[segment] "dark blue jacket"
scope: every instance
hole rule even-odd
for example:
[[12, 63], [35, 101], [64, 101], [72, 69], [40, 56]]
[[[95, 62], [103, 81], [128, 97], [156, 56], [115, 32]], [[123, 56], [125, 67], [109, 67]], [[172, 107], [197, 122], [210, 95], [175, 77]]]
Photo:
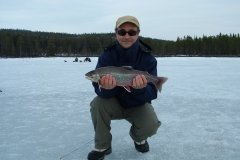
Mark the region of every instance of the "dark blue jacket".
[[[117, 41], [113, 43], [106, 47], [105, 47], [104, 51], [100, 54], [96, 68], [111, 66], [115, 66], [119, 67], [124, 66], [132, 66], [133, 69], [137, 70], [146, 71], [152, 75], [157, 76], [157, 62], [155, 57], [151, 53], [151, 48], [140, 40], [137, 40], [130, 48], [126, 49], [122, 48], [121, 46]], [[157, 98], [157, 90], [153, 83], [148, 83], [147, 87], [140, 89], [135, 89], [131, 87], [131, 93], [127, 92], [122, 86], [118, 86], [110, 90], [108, 90], [101, 88], [101, 92], [99, 89], [98, 83], [93, 82], [94, 89], [97, 95], [103, 98], [109, 98], [115, 96], [118, 100], [121, 106], [125, 107], [123, 108], [136, 107], [145, 104], [146, 102], [151, 103], [151, 99], [152, 100]]]

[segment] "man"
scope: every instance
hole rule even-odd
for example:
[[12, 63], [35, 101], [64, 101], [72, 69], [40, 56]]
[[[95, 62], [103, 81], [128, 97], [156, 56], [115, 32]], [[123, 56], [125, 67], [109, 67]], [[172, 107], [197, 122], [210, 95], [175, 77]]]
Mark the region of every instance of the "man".
[[88, 57], [87, 56], [84, 60], [84, 62], [91, 62], [91, 59]]
[[78, 58], [76, 57], [74, 62], [78, 62]]
[[[133, 80], [133, 84], [131, 88], [131, 92], [126, 91], [122, 86], [116, 86], [116, 79], [111, 75], [107, 74], [101, 78], [100, 83], [101, 90], [99, 88], [99, 84], [94, 82], [93, 83], [94, 88], [97, 95], [90, 104], [91, 108], [90, 110], [95, 132], [95, 149], [88, 154], [88, 160], [100, 160], [104, 159], [105, 155], [110, 154], [112, 150], [111, 146], [112, 136], [110, 132], [111, 127], [110, 126], [111, 120], [118, 119], [125, 119], [132, 124], [129, 134], [133, 140], [136, 150], [143, 153], [149, 151], [149, 145], [147, 141], [147, 138], [155, 134], [161, 123], [158, 119], [156, 114], [151, 104], [151, 100], [156, 99], [157, 97], [157, 90], [153, 84], [148, 82], [144, 75], [138, 75]], [[107, 46], [99, 57], [96, 68], [99, 68], [109, 66], [130, 66], [136, 70], [146, 71], [152, 75], [157, 76], [157, 62], [155, 58], [151, 53], [151, 48], [138, 39], [140, 31], [140, 25], [137, 19], [132, 16], [123, 16], [118, 19], [116, 23], [115, 30], [117, 41]]]

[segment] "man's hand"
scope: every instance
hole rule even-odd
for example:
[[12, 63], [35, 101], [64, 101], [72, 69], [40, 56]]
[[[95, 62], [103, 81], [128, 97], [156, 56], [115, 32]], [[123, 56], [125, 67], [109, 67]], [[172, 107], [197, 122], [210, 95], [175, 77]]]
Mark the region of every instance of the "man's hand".
[[116, 88], [116, 80], [112, 75], [108, 74], [104, 76], [101, 78], [100, 84], [101, 88], [103, 88], [109, 90], [114, 88], [115, 86]]
[[147, 86], [147, 80], [145, 76], [143, 75], [140, 75], [136, 76], [133, 80], [133, 86], [132, 87], [136, 89], [141, 89]]

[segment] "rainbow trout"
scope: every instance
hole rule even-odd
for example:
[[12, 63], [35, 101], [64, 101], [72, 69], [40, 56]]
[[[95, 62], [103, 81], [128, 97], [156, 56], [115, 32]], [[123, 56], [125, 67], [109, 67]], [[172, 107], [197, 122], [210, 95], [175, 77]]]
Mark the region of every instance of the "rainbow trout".
[[[129, 86], [132, 86], [133, 80], [137, 75], [144, 75], [146, 78], [148, 82], [152, 82], [160, 93], [162, 89], [162, 85], [166, 82], [168, 78], [164, 77], [160, 77], [154, 76], [150, 74], [147, 72], [137, 70], [133, 70], [132, 67], [126, 66], [120, 67], [110, 66], [108, 67], [104, 67], [93, 70], [85, 74], [86, 78], [92, 81], [92, 82], [96, 82], [99, 84], [100, 79], [105, 75], [108, 74], [113, 75], [111, 76], [115, 77], [117, 86], [123, 86], [128, 92], [132, 92], [131, 91]], [[100, 88], [100, 85], [99, 86]]]

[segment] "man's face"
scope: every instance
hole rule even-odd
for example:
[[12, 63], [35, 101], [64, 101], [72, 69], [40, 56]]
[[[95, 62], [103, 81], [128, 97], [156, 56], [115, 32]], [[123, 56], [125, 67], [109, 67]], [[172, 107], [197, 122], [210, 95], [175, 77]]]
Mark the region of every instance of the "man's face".
[[[123, 48], [128, 48], [132, 46], [136, 41], [138, 39], [139, 33], [138, 29], [134, 24], [130, 23], [125, 23], [123, 24], [117, 28], [116, 35], [118, 41]], [[128, 33], [125, 32], [130, 32]]]

